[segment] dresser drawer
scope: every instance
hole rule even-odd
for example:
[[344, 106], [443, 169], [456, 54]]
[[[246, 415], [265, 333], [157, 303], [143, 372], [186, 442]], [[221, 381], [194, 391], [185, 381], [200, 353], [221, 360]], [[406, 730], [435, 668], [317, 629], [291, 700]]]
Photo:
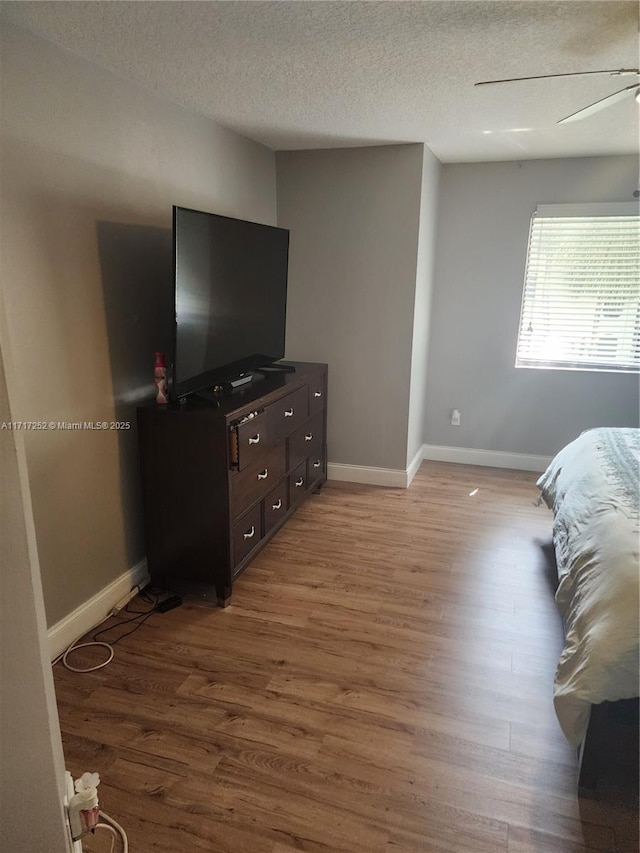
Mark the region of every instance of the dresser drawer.
[[323, 445], [323, 422], [324, 416], [322, 411], [315, 416], [311, 418], [291, 435], [289, 439], [289, 468], [295, 467], [311, 454]]
[[325, 407], [326, 389], [325, 380], [325, 375], [321, 374], [311, 379], [309, 383], [309, 414], [312, 415], [323, 410]]
[[261, 506], [259, 503], [238, 519], [233, 528], [233, 565], [235, 569], [241, 562], [259, 542], [262, 537], [261, 522]]
[[305, 386], [294, 391], [265, 408], [269, 433], [273, 441], [279, 440], [289, 435], [308, 419], [308, 388]]
[[286, 514], [289, 506], [289, 482], [288, 478], [284, 478], [265, 498], [263, 502], [264, 506], [264, 532], [265, 536], [273, 527], [275, 527]]
[[280, 479], [284, 476], [286, 468], [285, 451], [285, 444], [282, 442], [263, 453], [259, 461], [240, 472], [235, 472], [230, 476], [231, 494], [231, 505], [233, 518], [237, 518], [245, 509], [268, 493]]
[[236, 461], [239, 471], [260, 460], [264, 454], [264, 449], [269, 446], [268, 423], [267, 414], [264, 412], [254, 417], [246, 420], [235, 427], [235, 431], [237, 439]]

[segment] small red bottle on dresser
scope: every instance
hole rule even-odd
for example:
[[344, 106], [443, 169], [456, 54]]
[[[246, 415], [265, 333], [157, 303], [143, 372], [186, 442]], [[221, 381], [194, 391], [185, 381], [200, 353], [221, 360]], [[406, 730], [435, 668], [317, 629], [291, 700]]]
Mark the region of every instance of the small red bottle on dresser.
[[168, 401], [167, 394], [166, 371], [166, 367], [164, 353], [160, 352], [155, 352], [155, 363], [154, 372], [156, 392], [156, 402], [159, 404], [166, 404]]

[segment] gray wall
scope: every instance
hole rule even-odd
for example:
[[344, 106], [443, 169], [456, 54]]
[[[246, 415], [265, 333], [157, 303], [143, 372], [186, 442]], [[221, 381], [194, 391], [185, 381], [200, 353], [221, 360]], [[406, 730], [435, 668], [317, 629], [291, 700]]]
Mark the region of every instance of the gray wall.
[[404, 470], [406, 466], [411, 357], [423, 151], [422, 144], [354, 149], [286, 152], [277, 153], [278, 193], [278, 224], [291, 230], [287, 339], [287, 357], [329, 363], [328, 448], [329, 462]]
[[[430, 338], [425, 443], [429, 444], [544, 455], [553, 454], [583, 430], [595, 426], [638, 426], [639, 383], [637, 375], [626, 374], [516, 369], [514, 365], [530, 217], [538, 203], [629, 201], [638, 185], [638, 165], [635, 156], [443, 166], [442, 171], [436, 261], [436, 272]], [[450, 426], [451, 409], [461, 409], [462, 427]]]
[[419, 235], [412, 344], [409, 415], [407, 449], [407, 466], [409, 466], [421, 449], [426, 426], [427, 396], [428, 346], [430, 333], [432, 294], [434, 283], [434, 273], [436, 238], [436, 230], [438, 218], [438, 195], [441, 164], [428, 148], [424, 145], [423, 159]]
[[[3, 21], [1, 50], [2, 100], [2, 184], [0, 276], [4, 290], [10, 340], [16, 363], [14, 416], [21, 421], [135, 421], [135, 405], [152, 391], [153, 350], [167, 349], [170, 341], [171, 281], [171, 207], [174, 203], [273, 224], [276, 216], [275, 155], [271, 151], [194, 114], [166, 102]], [[24, 433], [48, 623], [54, 624], [143, 558], [135, 431], [121, 433], [44, 431]]]

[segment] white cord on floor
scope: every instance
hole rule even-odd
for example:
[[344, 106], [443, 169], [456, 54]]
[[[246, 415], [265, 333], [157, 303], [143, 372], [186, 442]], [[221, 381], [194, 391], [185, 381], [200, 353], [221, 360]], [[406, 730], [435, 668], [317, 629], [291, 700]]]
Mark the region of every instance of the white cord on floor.
[[110, 848], [109, 853], [113, 853], [115, 846], [115, 841], [119, 836], [115, 829], [110, 825], [106, 823], [100, 822], [96, 824], [95, 829], [105, 829], [109, 831], [112, 835], [111, 844]]
[[[122, 853], [128, 853], [128, 839], [125, 831], [121, 825], [114, 819], [102, 811], [98, 813], [104, 824], [98, 823], [97, 827], [102, 826], [111, 830], [115, 835], [119, 835], [122, 841]], [[113, 845], [110, 852], [111, 853], [113, 850]]]
[[[110, 645], [104, 642], [90, 642], [71, 646], [63, 655], [62, 658], [63, 665], [69, 670], [78, 673], [85, 673], [95, 671], [104, 667], [110, 663], [114, 656], [114, 650]], [[75, 667], [68, 663], [67, 656], [69, 653], [78, 649], [92, 646], [101, 646], [106, 648], [110, 652], [107, 658], [103, 663], [86, 668], [81, 668]]]
[[[68, 670], [78, 673], [86, 673], [96, 671], [106, 666], [113, 660], [114, 652], [112, 645], [101, 641], [94, 641], [83, 643], [74, 640], [64, 652], [52, 661], [52, 666], [61, 661]], [[108, 656], [105, 661], [96, 665], [85, 668], [79, 668], [69, 664], [67, 659], [69, 654], [77, 649], [84, 648], [94, 646], [99, 646], [108, 650]], [[94, 626], [94, 630], [114, 616], [116, 616], [126, 605], [127, 602], [120, 607], [111, 611], [106, 617]], [[133, 597], [142, 591], [142, 587], [139, 583], [130, 590], [129, 596]]]
[[[78, 673], [86, 673], [98, 670], [104, 667], [110, 663], [114, 656], [114, 650], [110, 644], [103, 642], [93, 642], [79, 643], [75, 639], [66, 650], [52, 662], [52, 666], [61, 660], [64, 666], [69, 670]], [[75, 667], [68, 662], [67, 658], [70, 653], [78, 649], [91, 646], [101, 646], [107, 649], [109, 653], [107, 659], [103, 662], [93, 666], [85, 668], [81, 668]], [[104, 619], [95, 626], [95, 629], [112, 617], [113, 613], [109, 613]]]

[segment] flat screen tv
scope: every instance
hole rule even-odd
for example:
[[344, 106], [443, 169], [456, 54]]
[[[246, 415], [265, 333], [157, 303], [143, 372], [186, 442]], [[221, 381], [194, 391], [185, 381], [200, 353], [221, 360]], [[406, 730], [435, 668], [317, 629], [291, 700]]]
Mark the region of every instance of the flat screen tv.
[[171, 394], [174, 399], [228, 382], [284, 357], [288, 263], [289, 230], [175, 206], [173, 212], [175, 307], [175, 341]]

